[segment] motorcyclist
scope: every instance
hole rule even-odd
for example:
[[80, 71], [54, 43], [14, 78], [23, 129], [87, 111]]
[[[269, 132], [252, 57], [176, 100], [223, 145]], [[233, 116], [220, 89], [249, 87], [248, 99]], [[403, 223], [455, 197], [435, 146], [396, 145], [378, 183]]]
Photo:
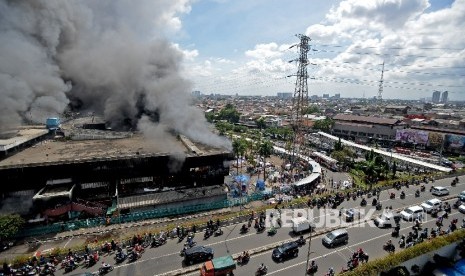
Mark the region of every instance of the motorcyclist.
[[421, 190], [422, 192], [425, 191], [425, 186], [423, 185], [421, 185]]
[[420, 196], [420, 191], [418, 190], [416, 190], [415, 195], [416, 197]]
[[400, 195], [400, 197], [404, 198], [405, 197], [405, 193], [403, 190]]
[[111, 265], [104, 262], [102, 262], [102, 268], [107, 269], [111, 266]]
[[376, 198], [373, 198], [372, 202], [372, 206], [376, 206], [378, 202]]
[[245, 232], [246, 230], [247, 232], [247, 228], [246, 224], [243, 224], [241, 230]]
[[258, 270], [261, 272], [263, 272], [266, 268], [266, 267], [263, 263], [259, 266]]

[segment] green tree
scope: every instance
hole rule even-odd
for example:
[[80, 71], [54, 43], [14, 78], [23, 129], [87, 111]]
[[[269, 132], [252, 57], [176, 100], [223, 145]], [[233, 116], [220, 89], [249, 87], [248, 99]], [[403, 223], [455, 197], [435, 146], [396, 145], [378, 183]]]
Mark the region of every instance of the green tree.
[[262, 117], [261, 117], [256, 120], [255, 121], [256, 124], [259, 129], [261, 129], [261, 130], [266, 128], [266, 123], [264, 118]]
[[314, 105], [312, 105], [308, 106], [304, 111], [303, 109], [303, 115], [307, 114], [311, 114], [320, 113], [320, 111], [318, 107]]
[[228, 104], [222, 109], [221, 109], [217, 117], [218, 117], [219, 120], [226, 120], [231, 123], [235, 123], [239, 122], [240, 116], [240, 114], [232, 104]]
[[[264, 160], [264, 164], [266, 164], [266, 158], [270, 157], [273, 152], [273, 144], [268, 140], [263, 140], [259, 145], [258, 152], [260, 156], [262, 156]], [[264, 182], [266, 179], [266, 172], [265, 168], [267, 168], [264, 166], [263, 174], [264, 178]]]
[[19, 230], [23, 225], [25, 222], [23, 218], [17, 214], [13, 214], [11, 215], [4, 215], [0, 216], [0, 240], [7, 239], [12, 237], [16, 234], [17, 234]]
[[320, 120], [315, 121], [313, 127], [313, 129], [320, 130], [325, 132], [329, 132], [332, 127], [334, 123], [333, 119], [327, 118], [326, 119]]
[[365, 161], [360, 162], [358, 165], [361, 170], [365, 173], [365, 179], [368, 184], [370, 184], [370, 190], [374, 182], [378, 181], [380, 177], [388, 175], [389, 170], [389, 166], [382, 156], [378, 154], [372, 150], [365, 153]]
[[237, 164], [237, 175], [239, 172], [239, 158], [243, 156], [245, 152], [246, 148], [245, 139], [241, 139], [243, 138], [239, 139], [233, 139], [232, 148], [233, 146], [233, 152], [236, 158]]

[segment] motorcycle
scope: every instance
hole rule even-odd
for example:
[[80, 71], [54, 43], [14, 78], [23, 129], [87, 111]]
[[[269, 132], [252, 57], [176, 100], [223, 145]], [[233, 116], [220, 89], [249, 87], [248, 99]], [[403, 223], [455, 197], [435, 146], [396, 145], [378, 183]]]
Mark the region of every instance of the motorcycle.
[[377, 204], [378, 203], [376, 198], [373, 198], [372, 202], [372, 206], [376, 206]]
[[122, 252], [118, 253], [117, 253], [115, 257], [115, 261], [116, 263], [120, 263], [126, 260], [127, 256], [128, 258], [127, 254], [126, 254]]
[[390, 199], [395, 199], [395, 194], [393, 193], [390, 194]]
[[455, 187], [457, 183], [456, 182], [454, 179], [451, 183], [451, 186], [454, 187]]
[[243, 265], [247, 264], [249, 262], [250, 258], [250, 256], [248, 254], [244, 255], [241, 254], [238, 258], [237, 260], [238, 264]]
[[364, 199], [362, 199], [361, 203], [360, 203], [362, 207], [366, 206], [367, 205], [367, 201]]
[[378, 202], [376, 206], [376, 210], [381, 210], [382, 208], [382, 204]]
[[390, 253], [396, 252], [395, 251], [395, 247], [391, 242], [390, 244], [388, 243], [383, 245], [383, 250], [388, 251]]
[[161, 238], [157, 238], [153, 239], [152, 244], [151, 242], [151, 247], [158, 247], [166, 243], [166, 238], [165, 238], [159, 237]]
[[219, 228], [215, 231], [214, 235], [217, 236], [219, 236], [223, 234], [223, 230], [220, 228]]
[[99, 274], [97, 275], [103, 275], [113, 270], [114, 269], [113, 266], [109, 265], [107, 266], [103, 266], [99, 268]]
[[275, 227], [271, 227], [267, 232], [269, 236], [275, 235], [277, 233], [277, 229]]
[[308, 268], [307, 273], [308, 274], [313, 275], [311, 274], [315, 274], [318, 270], [318, 265], [314, 264], [316, 265], [312, 265]]
[[128, 259], [128, 261], [131, 262], [133, 262], [140, 258], [142, 256], [138, 253], [133, 251], [129, 254]]
[[421, 192], [424, 192], [426, 188], [425, 187], [423, 184], [420, 189]]
[[68, 263], [68, 265], [66, 265], [65, 269], [65, 273], [68, 273], [72, 271], [77, 268], [77, 264], [73, 263]]
[[242, 234], [244, 234], [248, 232], [249, 229], [245, 224], [241, 227], [240, 232]]
[[212, 230], [208, 228], [205, 230], [204, 239], [208, 239], [212, 234]]
[[255, 275], [257, 276], [266, 275], [267, 273], [267, 267], [265, 266], [261, 267], [259, 267], [256, 272]]
[[415, 193], [415, 197], [420, 197], [420, 191], [417, 190]]
[[406, 196], [404, 192], [403, 191], [400, 195], [400, 199], [405, 199]]
[[300, 238], [296, 240], [296, 243], [300, 246], [302, 246], [306, 244], [306, 241], [303, 237], [302, 235]]

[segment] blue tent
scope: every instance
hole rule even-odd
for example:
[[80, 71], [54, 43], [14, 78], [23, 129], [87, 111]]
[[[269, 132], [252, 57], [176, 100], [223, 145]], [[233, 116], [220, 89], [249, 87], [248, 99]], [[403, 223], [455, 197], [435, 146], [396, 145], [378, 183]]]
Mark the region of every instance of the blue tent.
[[250, 179], [250, 177], [246, 175], [237, 175], [239, 176], [235, 176], [234, 179], [237, 182], [241, 183], [245, 183], [249, 181]]
[[261, 179], [258, 179], [256, 183], [256, 190], [262, 191], [265, 190], [265, 181]]

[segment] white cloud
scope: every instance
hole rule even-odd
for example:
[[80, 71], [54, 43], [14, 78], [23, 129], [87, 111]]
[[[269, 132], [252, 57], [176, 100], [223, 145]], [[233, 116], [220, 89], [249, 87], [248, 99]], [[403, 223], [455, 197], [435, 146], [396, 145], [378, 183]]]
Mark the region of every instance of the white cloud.
[[256, 45], [254, 49], [246, 51], [245, 54], [246, 56], [251, 57], [257, 59], [265, 59], [278, 57], [282, 55], [282, 53], [276, 43], [272, 42], [273, 43], [264, 44], [260, 44]]

